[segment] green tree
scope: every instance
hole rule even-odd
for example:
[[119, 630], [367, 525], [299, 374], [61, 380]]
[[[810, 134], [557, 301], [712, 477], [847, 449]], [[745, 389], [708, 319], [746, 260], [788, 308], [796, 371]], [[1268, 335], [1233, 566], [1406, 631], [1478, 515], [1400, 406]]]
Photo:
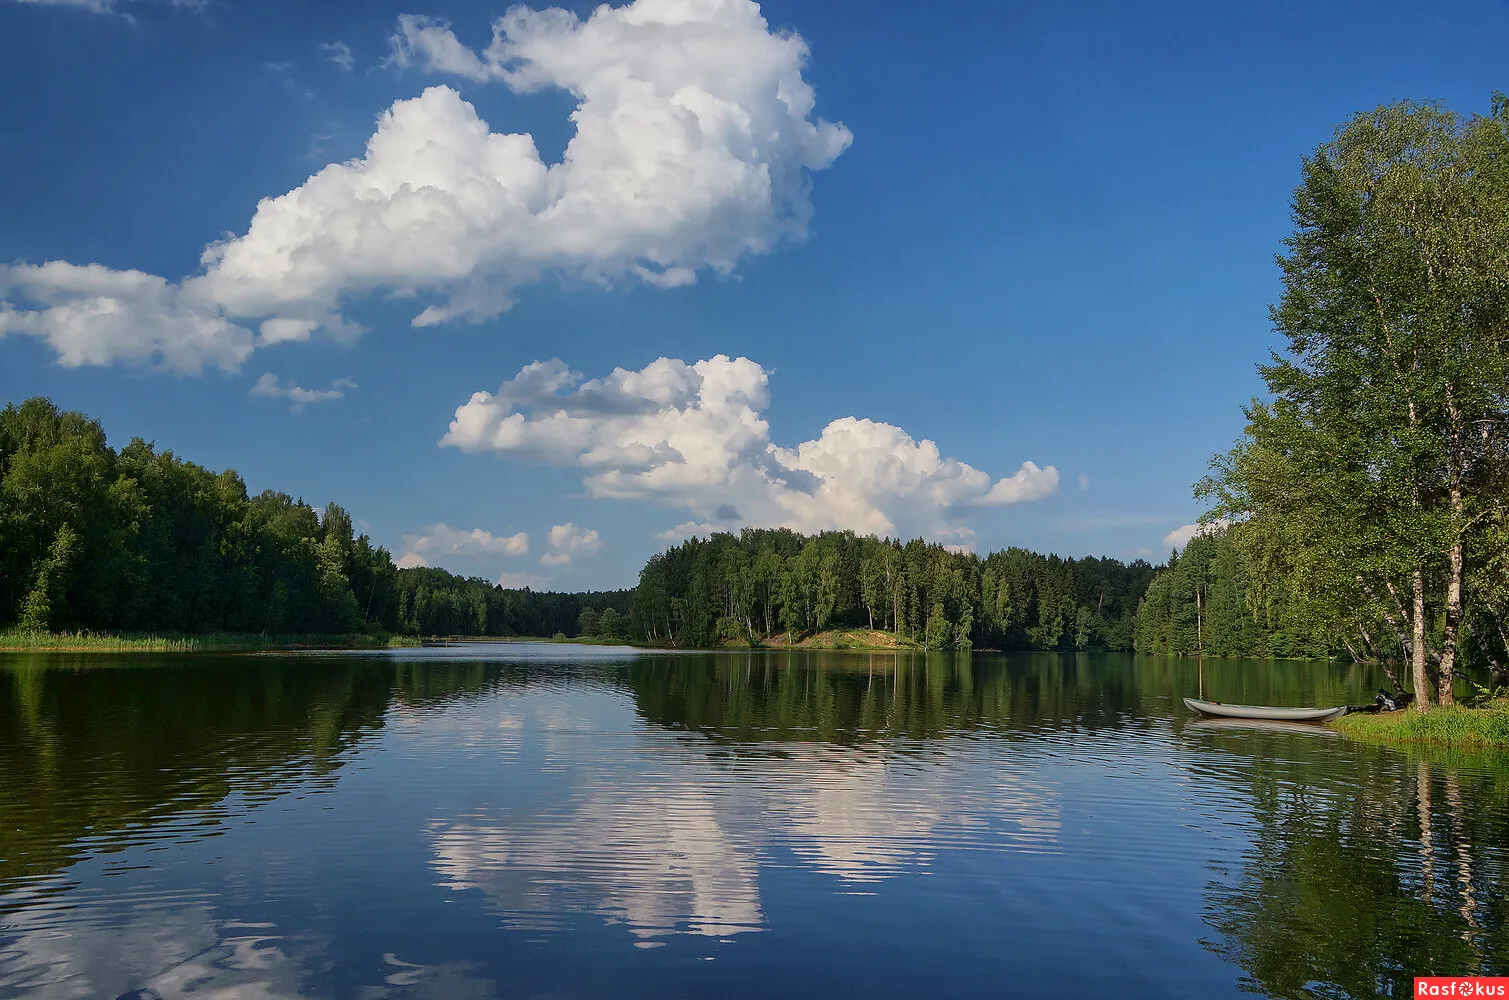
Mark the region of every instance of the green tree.
[[1272, 315], [1289, 351], [1259, 368], [1273, 398], [1249, 406], [1246, 437], [1236, 449], [1213, 462], [1213, 473], [1197, 491], [1216, 500], [1213, 514], [1253, 523], [1238, 532], [1257, 557], [1276, 567], [1309, 616], [1334, 634], [1354, 636], [1373, 656], [1386, 657], [1392, 640], [1410, 663], [1419, 708], [1429, 705], [1433, 683], [1441, 702], [1450, 703], [1467, 609], [1468, 556], [1491, 523], [1503, 519], [1504, 405], [1509, 396], [1509, 358], [1502, 338], [1509, 329], [1509, 104], [1497, 95], [1491, 116], [1462, 118], [1437, 106], [1404, 102], [1356, 116], [1303, 164], [1303, 179], [1293, 198], [1295, 230], [1281, 259], [1285, 294]]
[[955, 633], [945, 613], [942, 602], [933, 604], [925, 626], [924, 645], [926, 649], [941, 649], [953, 644], [955, 637]]
[[628, 621], [612, 606], [602, 609], [599, 619], [599, 628], [596, 634], [606, 638], [618, 641], [626, 641], [629, 637]]
[[35, 582], [25, 601], [19, 625], [23, 631], [49, 631], [55, 624], [60, 612], [66, 608], [66, 594], [77, 549], [77, 535], [69, 525], [64, 523], [59, 528], [46, 557], [39, 567]]

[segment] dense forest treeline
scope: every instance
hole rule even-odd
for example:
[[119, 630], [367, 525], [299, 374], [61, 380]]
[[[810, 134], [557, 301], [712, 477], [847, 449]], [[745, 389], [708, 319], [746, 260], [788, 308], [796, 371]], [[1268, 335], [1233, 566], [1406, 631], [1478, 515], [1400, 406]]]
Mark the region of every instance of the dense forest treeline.
[[[1142, 560], [1065, 559], [1014, 548], [981, 557], [914, 540], [905, 543], [831, 531], [810, 538], [787, 530], [750, 530], [688, 541], [650, 559], [635, 591], [554, 593], [508, 588], [434, 568], [396, 569], [388, 551], [355, 531], [350, 514], [334, 503], [321, 510], [274, 490], [252, 496], [236, 471], [213, 472], [137, 438], [115, 451], [98, 422], [37, 398], [0, 410], [0, 628], [199, 634], [216, 632], [294, 634], [402, 633], [426, 636], [579, 636], [680, 646], [750, 643], [844, 627], [888, 630], [930, 649], [1129, 650], [1297, 655], [1321, 648], [1241, 618], [1242, 582], [1222, 588], [1227, 562], [1204, 554], [1218, 539], [1199, 539], [1164, 573]], [[1198, 611], [1200, 589], [1229, 596], [1222, 612]], [[1201, 631], [1201, 613], [1220, 621]]]
[[321, 510], [272, 489], [251, 497], [236, 471], [213, 472], [137, 438], [115, 451], [98, 422], [76, 412], [64, 412], [42, 397], [0, 410], [0, 628], [199, 634], [214, 632], [298, 634], [394, 633], [489, 635], [576, 635], [584, 607], [628, 612], [629, 593], [579, 595], [507, 590], [433, 569], [396, 569], [388, 551], [355, 532], [350, 514], [333, 502]]
[[789, 637], [836, 628], [883, 629], [912, 639], [927, 649], [1130, 650], [1137, 606], [1156, 570], [1142, 559], [1128, 564], [1105, 558], [1068, 559], [1012, 548], [982, 557], [915, 540], [904, 542], [835, 531], [808, 537], [785, 529], [746, 529], [740, 533], [692, 539], [652, 558], [641, 573], [630, 613], [633, 633], [652, 642], [681, 646], [706, 646], [729, 642], [755, 643], [779, 635]]
[[650, 559], [635, 590], [562, 594], [509, 588], [435, 568], [396, 569], [388, 551], [354, 530], [351, 515], [334, 503], [320, 510], [278, 491], [250, 495], [236, 471], [214, 472], [136, 438], [117, 452], [97, 421], [35, 398], [0, 411], [0, 628], [201, 634], [215, 632], [293, 634], [402, 633], [423, 636], [577, 636], [685, 647], [762, 643], [843, 628], [886, 630], [928, 649], [1097, 650], [1252, 656], [1317, 656], [1333, 651], [1323, 632], [1273, 601], [1282, 588], [1263, 582], [1228, 529], [1197, 537], [1165, 567], [1101, 558], [1068, 559], [1013, 548], [980, 557], [925, 543], [828, 532], [809, 537], [780, 528], [692, 539]]
[[[479, 577], [464, 578], [437, 568], [409, 568], [398, 572], [400, 627], [405, 633], [428, 636], [588, 636], [626, 641], [631, 637], [621, 623], [626, 622], [633, 591], [570, 593], [532, 591], [528, 589], [504, 589]], [[607, 618], [607, 632], [599, 623]]]
[[397, 626], [397, 577], [389, 553], [353, 531], [351, 516], [334, 503], [319, 511], [276, 490], [251, 496], [235, 471], [213, 472], [137, 438], [116, 452], [99, 423], [77, 412], [61, 412], [47, 399], [34, 398], [0, 411], [0, 625], [32, 630], [77, 629], [198, 633], [210, 631], [340, 633]]
[[1173, 552], [1166, 567], [1160, 569], [1147, 588], [1135, 619], [1134, 646], [1140, 653], [1265, 658], [1324, 658], [1338, 651], [1336, 641], [1301, 613], [1281, 581], [1255, 567], [1229, 527], [1216, 527], [1192, 538], [1181, 552]]

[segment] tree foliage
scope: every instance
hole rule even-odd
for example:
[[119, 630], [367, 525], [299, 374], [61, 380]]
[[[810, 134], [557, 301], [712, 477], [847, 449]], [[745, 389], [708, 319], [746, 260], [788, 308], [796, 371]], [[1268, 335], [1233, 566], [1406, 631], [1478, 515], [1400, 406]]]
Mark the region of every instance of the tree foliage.
[[583, 617], [590, 609], [594, 614], [588, 619], [595, 627], [603, 617], [611, 628], [627, 614], [630, 603], [630, 591], [573, 593], [537, 592], [527, 588], [505, 589], [478, 577], [463, 578], [439, 568], [408, 568], [398, 572], [399, 614], [402, 629], [411, 634], [427, 636], [551, 636], [556, 634], [571, 637], [583, 634], [603, 638], [627, 639], [617, 631], [610, 635], [583, 628]]
[[1502, 658], [1502, 634], [1482, 627], [1502, 570], [1494, 561], [1505, 521], [1506, 428], [1509, 373], [1509, 105], [1500, 95], [1490, 116], [1461, 117], [1434, 105], [1404, 102], [1356, 116], [1303, 164], [1303, 180], [1293, 197], [1294, 232], [1281, 259], [1285, 294], [1272, 315], [1288, 351], [1260, 368], [1272, 399], [1249, 405], [1246, 436], [1232, 452], [1218, 458], [1199, 492], [1216, 500], [1212, 516], [1235, 519], [1237, 543], [1298, 603], [1306, 617], [1366, 656], [1407, 660], [1423, 708], [1433, 687], [1446, 703], [1464, 659]]
[[1013, 548], [981, 557], [915, 539], [905, 542], [833, 531], [807, 537], [785, 529], [746, 529], [738, 535], [724, 533], [690, 540], [652, 558], [642, 571], [632, 604], [633, 633], [650, 641], [682, 646], [708, 646], [728, 642], [756, 643], [781, 633], [789, 638], [834, 628], [880, 629], [906, 636], [928, 649], [990, 648], [1072, 650], [1130, 650], [1136, 606], [1155, 570], [1141, 559], [1128, 565], [1112, 559], [1066, 559]]
[[388, 552], [353, 532], [351, 517], [334, 503], [321, 511], [273, 490], [252, 497], [235, 471], [213, 472], [136, 438], [118, 452], [108, 446], [102, 426], [80, 413], [60, 411], [47, 399], [34, 398], [0, 411], [0, 627], [197, 633], [211, 631], [336, 633], [398, 626], [396, 573]]
[[1260, 582], [1261, 572], [1238, 542], [1232, 529], [1223, 527], [1197, 535], [1153, 579], [1137, 612], [1134, 641], [1137, 652], [1169, 655], [1202, 655], [1265, 658], [1315, 658], [1330, 655], [1332, 640], [1298, 611], [1281, 586], [1263, 587]]

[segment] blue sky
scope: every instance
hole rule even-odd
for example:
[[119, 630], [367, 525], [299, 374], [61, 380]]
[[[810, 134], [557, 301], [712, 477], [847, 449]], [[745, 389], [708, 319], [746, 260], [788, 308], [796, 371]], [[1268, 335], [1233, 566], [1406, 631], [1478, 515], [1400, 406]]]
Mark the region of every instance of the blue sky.
[[513, 16], [490, 4], [0, 0], [0, 400], [41, 394], [102, 419], [117, 446], [137, 434], [207, 466], [238, 468], [250, 485], [343, 504], [398, 556], [515, 583], [571, 589], [630, 585], [646, 556], [684, 534], [751, 523], [916, 533], [985, 551], [1013, 544], [1070, 555], [1164, 556], [1166, 536], [1198, 515], [1190, 485], [1241, 430], [1240, 404], [1262, 388], [1253, 367], [1276, 344], [1266, 317], [1300, 160], [1352, 112], [1408, 96], [1484, 112], [1502, 74], [1509, 11], [1500, 3], [1025, 4], [880, 4], [643, 0], [621, 9]]

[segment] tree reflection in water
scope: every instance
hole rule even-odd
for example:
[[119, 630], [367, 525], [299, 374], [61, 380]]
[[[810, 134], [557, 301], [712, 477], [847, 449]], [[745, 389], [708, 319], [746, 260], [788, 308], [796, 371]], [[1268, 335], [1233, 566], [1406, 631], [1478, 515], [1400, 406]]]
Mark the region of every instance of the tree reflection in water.
[[1212, 882], [1207, 893], [1206, 923], [1221, 935], [1206, 945], [1244, 968], [1243, 988], [1275, 997], [1409, 997], [1415, 975], [1505, 975], [1509, 962], [1503, 875], [1505, 834], [1502, 805], [1508, 785], [1503, 759], [1444, 757], [1410, 759], [1401, 753], [1380, 750], [1355, 784], [1328, 783], [1308, 761], [1259, 760], [1250, 764], [1255, 836], [1235, 885]]

